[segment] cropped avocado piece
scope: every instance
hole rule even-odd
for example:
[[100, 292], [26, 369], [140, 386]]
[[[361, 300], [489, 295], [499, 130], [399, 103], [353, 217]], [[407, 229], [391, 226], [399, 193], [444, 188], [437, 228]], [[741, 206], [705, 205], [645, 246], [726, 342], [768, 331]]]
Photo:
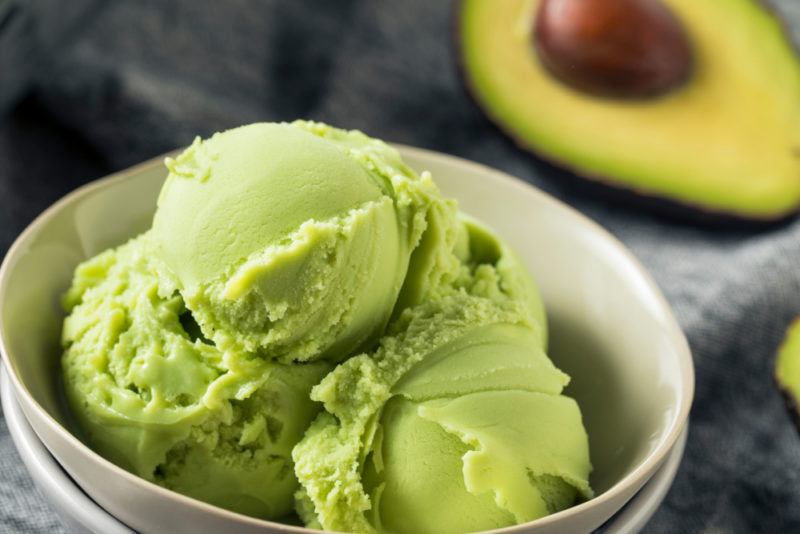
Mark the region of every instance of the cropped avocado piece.
[[688, 77], [670, 91], [643, 98], [615, 98], [571, 86], [555, 76], [552, 69], [545, 66], [534, 35], [543, 0], [462, 0], [457, 8], [461, 65], [467, 86], [489, 117], [521, 146], [586, 178], [657, 200], [654, 204], [682, 205], [726, 218], [765, 221], [782, 219], [800, 210], [800, 62], [777, 17], [755, 0], [729, 0], [725, 2], [699, 2], [695, 0], [663, 0], [663, 4], [681, 24], [691, 48], [692, 64]]
[[800, 432], [800, 316], [792, 323], [787, 331], [784, 341], [778, 351], [775, 372], [775, 380], [785, 400], [787, 408]]

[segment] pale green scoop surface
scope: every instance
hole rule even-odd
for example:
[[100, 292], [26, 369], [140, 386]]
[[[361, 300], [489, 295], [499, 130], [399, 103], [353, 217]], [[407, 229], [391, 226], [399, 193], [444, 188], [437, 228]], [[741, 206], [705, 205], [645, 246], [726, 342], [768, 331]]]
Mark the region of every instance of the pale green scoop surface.
[[546, 357], [542, 305], [534, 284], [512, 251], [479, 223], [468, 219], [450, 252], [459, 258], [459, 272], [448, 285], [438, 287], [420, 304], [404, 309], [374, 352], [358, 355], [339, 365], [312, 390], [311, 397], [326, 406], [292, 452], [302, 489], [297, 494], [299, 513], [308, 524], [334, 531], [410, 533], [472, 532], [522, 523], [556, 512], [592, 495], [588, 480], [590, 468], [588, 440], [576, 402], [561, 394], [569, 379]]
[[146, 235], [91, 259], [77, 269], [72, 287], [64, 300], [70, 315], [64, 322], [63, 341], [66, 348], [62, 360], [67, 398], [86, 440], [101, 455], [142, 477], [194, 497], [232, 510], [263, 517], [280, 517], [290, 513], [296, 482], [289, 453], [320, 407], [307, 397], [311, 388], [332, 366], [323, 362], [289, 365], [272, 362], [239, 351], [222, 352], [203, 338], [179, 295], [159, 295], [157, 279], [148, 260]]
[[359, 132], [339, 130], [326, 125], [298, 121], [292, 124], [257, 123], [230, 130], [194, 144], [174, 160], [167, 160], [169, 175], [161, 192], [152, 231], [155, 257], [163, 263], [162, 280], [179, 290], [206, 335], [221, 348], [235, 347], [287, 362], [326, 359], [337, 361], [381, 334], [404, 282], [410, 256], [426, 225], [426, 212], [438, 203], [446, 207], [429, 175], [419, 176], [406, 167], [394, 149]]

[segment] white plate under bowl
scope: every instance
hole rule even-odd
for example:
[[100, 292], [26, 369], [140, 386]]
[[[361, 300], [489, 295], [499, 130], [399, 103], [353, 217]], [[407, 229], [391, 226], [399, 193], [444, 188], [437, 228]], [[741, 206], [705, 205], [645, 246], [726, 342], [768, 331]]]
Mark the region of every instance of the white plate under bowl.
[[[573, 378], [566, 393], [578, 400], [589, 436], [593, 470], [591, 483], [597, 494], [593, 499], [533, 522], [498, 530], [503, 533], [536, 533], [587, 532], [596, 529], [621, 509], [661, 467], [685, 427], [694, 389], [693, 365], [688, 345], [665, 299], [642, 266], [615, 237], [568, 206], [508, 175], [462, 159], [402, 146], [400, 152], [412, 169], [430, 170], [445, 195], [456, 198], [464, 211], [486, 222], [509, 241], [540, 284], [550, 323], [550, 353], [555, 363]], [[0, 269], [0, 349], [22, 410], [39, 437], [69, 474], [99, 505], [136, 530], [196, 534], [203, 532], [313, 532], [305, 529], [243, 516], [182, 496], [132, 475], [99, 456], [69, 432], [69, 419], [60, 396], [59, 341], [63, 312], [59, 302], [77, 263], [148, 228], [165, 171], [162, 162], [154, 160], [85, 186], [58, 201], [35, 220], [12, 245]]]
[[[71, 532], [78, 534], [131, 534], [134, 532], [118, 521], [85, 495], [78, 485], [69, 477], [41, 443], [23, 414], [15, 397], [3, 365], [0, 362], [0, 402], [10, 434], [20, 456], [34, 482]], [[603, 534], [633, 534], [639, 532], [653, 515], [665, 497], [673, 481], [684, 452], [688, 430], [684, 430], [665, 462], [654, 475], [623, 509], [606, 523], [599, 532]]]

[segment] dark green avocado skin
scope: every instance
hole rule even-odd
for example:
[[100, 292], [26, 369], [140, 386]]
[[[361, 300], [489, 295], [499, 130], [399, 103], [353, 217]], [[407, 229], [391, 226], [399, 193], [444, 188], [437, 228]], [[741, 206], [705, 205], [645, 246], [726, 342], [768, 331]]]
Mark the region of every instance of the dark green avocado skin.
[[783, 397], [786, 408], [789, 415], [795, 428], [800, 436], [800, 408], [798, 405], [797, 399], [790, 393], [786, 389], [782, 388], [778, 385]]
[[780, 346], [776, 354], [774, 365], [776, 371], [773, 374], [773, 380], [783, 399], [788, 414], [799, 436], [800, 436], [800, 400], [797, 396], [800, 392], [794, 392], [781, 381], [777, 370], [778, 366], [778, 361], [781, 355], [786, 349], [789, 342], [789, 335], [792, 330], [796, 328], [800, 328], [800, 315], [788, 326], [786, 337]]
[[[453, 53], [459, 78], [469, 97], [500, 133], [512, 142], [515, 146], [531, 155], [533, 165], [539, 168], [550, 179], [556, 180], [578, 195], [616, 204], [631, 210], [652, 214], [671, 222], [688, 223], [706, 227], [745, 230], [765, 230], [785, 225], [797, 218], [800, 213], [800, 204], [792, 212], [769, 218], [758, 218], [730, 212], [713, 210], [703, 206], [685, 203], [619, 186], [606, 176], [590, 175], [564, 161], [549, 157], [528, 144], [513, 133], [485, 107], [470, 81], [462, 54], [463, 47], [460, 17], [464, 0], [454, 0], [451, 18]], [[780, 14], [770, 0], [756, 0], [779, 23], [786, 41], [791, 44], [796, 56], [800, 59], [800, 45], [791, 39], [788, 23]], [[798, 423], [800, 431], [800, 418]]]

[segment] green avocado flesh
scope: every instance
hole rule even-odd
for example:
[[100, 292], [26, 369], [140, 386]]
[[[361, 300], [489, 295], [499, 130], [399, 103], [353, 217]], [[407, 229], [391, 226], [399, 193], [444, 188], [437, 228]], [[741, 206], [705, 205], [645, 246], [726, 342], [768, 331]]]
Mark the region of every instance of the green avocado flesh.
[[797, 430], [800, 430], [800, 388], [800, 320], [795, 320], [787, 331], [785, 338], [778, 352], [776, 363], [775, 378], [778, 386], [786, 398], [787, 407], [795, 422], [799, 425]]
[[354, 532], [469, 532], [526, 522], [571, 506], [576, 500], [591, 497], [589, 447], [577, 402], [561, 394], [569, 379], [547, 358], [547, 318], [538, 288], [514, 250], [480, 222], [458, 212], [456, 202], [442, 197], [428, 172], [417, 174], [404, 164], [394, 149], [363, 134], [300, 121], [290, 124], [253, 124], [199, 140], [167, 165], [169, 171], [150, 230], [79, 265], [63, 301], [67, 313], [62, 332], [62, 366], [66, 397], [82, 438], [99, 454], [142, 478], [213, 505], [260, 518], [279, 519], [299, 516], [309, 527]]
[[661, 97], [643, 100], [619, 100], [597, 97], [575, 90], [553, 78], [538, 61], [531, 34], [539, 0], [462, 0], [459, 15], [461, 54], [466, 81], [482, 108], [519, 144], [584, 176], [651, 197], [658, 197], [711, 212], [759, 220], [779, 219], [798, 210], [800, 199], [800, 63], [778, 20], [756, 0], [732, 0], [725, 2], [699, 2], [695, 0], [663, 0], [684, 25], [695, 56], [694, 72], [685, 85]]

